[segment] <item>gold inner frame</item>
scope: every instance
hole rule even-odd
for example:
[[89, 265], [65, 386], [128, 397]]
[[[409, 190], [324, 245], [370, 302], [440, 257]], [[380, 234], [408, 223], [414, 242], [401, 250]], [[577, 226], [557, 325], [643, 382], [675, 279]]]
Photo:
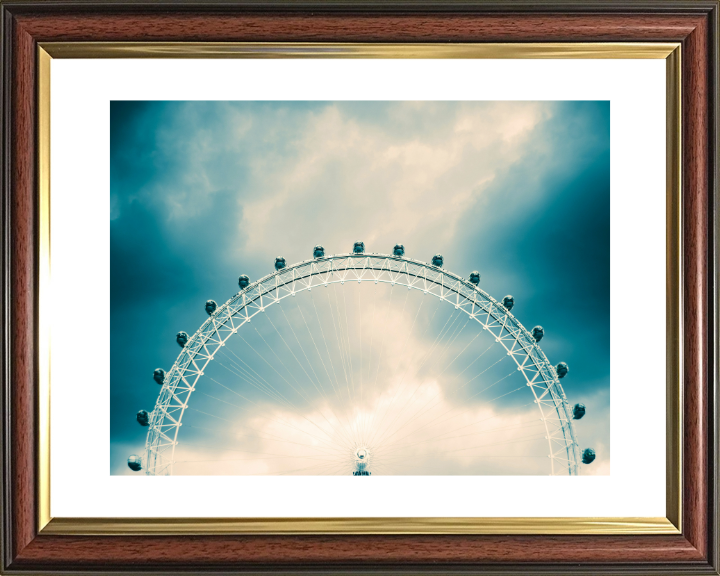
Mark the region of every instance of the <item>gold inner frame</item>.
[[[681, 47], [679, 43], [538, 43], [516, 44], [360, 44], [320, 43], [143, 43], [63, 42], [38, 44], [38, 107], [39, 283], [39, 370], [37, 462], [38, 466], [38, 528], [41, 533], [58, 535], [201, 534], [472, 534], [677, 534], [681, 532], [682, 456], [682, 383], [680, 377], [682, 364], [681, 249]], [[469, 59], [666, 59], [666, 316], [667, 391], [666, 402], [666, 517], [570, 518], [231, 518], [53, 518], [50, 513], [50, 326], [47, 314], [50, 285], [50, 74], [52, 58], [334, 58]]]

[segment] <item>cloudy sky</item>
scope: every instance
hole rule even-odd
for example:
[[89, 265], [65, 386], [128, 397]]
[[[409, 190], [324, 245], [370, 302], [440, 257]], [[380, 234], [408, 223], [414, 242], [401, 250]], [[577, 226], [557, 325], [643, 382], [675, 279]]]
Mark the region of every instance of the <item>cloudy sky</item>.
[[[289, 264], [311, 258], [313, 245], [322, 244], [328, 254], [349, 252], [355, 240], [363, 240], [369, 252], [389, 253], [400, 242], [409, 257], [424, 261], [442, 252], [446, 268], [464, 277], [475, 268], [483, 274], [480, 287], [498, 299], [512, 293], [516, 303], [513, 313], [528, 328], [540, 323], [547, 334], [541, 345], [551, 362], [567, 361], [572, 372], [562, 383], [571, 403], [584, 402], [589, 413], [576, 425], [581, 445], [595, 448], [598, 459], [582, 473], [606, 474], [610, 472], [609, 235], [609, 102], [112, 102], [111, 113], [111, 473], [127, 474], [126, 456], [143, 451], [146, 430], [134, 420], [138, 409], [152, 410], [160, 388], [152, 380], [153, 368], [170, 369], [180, 350], [174, 339], [180, 329], [192, 334], [207, 317], [203, 304], [209, 297], [221, 304], [236, 293], [239, 273], [256, 280], [271, 272], [275, 256], [283, 255]], [[348, 473], [329, 457], [344, 453], [349, 429], [362, 430], [363, 442], [371, 442], [376, 473], [455, 474], [547, 474], [547, 449], [529, 391], [512, 392], [519, 385], [486, 333], [422, 294], [363, 284], [304, 294], [272, 308], [210, 368], [193, 396], [180, 439], [176, 474]], [[352, 365], [353, 387], [331, 370]], [[275, 394], [261, 393], [263, 383], [274, 386]]]

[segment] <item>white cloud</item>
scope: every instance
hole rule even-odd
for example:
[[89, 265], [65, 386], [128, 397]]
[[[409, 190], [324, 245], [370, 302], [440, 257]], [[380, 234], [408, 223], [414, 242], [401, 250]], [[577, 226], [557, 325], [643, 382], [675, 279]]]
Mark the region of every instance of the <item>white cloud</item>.
[[[294, 377], [307, 393], [302, 400], [289, 387], [282, 389], [283, 403], [266, 397], [241, 412], [226, 406], [219, 416], [228, 422], [224, 442], [207, 442], [205, 458], [196, 457], [191, 439], [189, 457], [184, 447], [179, 453], [181, 461], [212, 459], [214, 473], [236, 474], [325, 473], [349, 474], [353, 468], [353, 451], [361, 446], [371, 450], [370, 469], [380, 474], [549, 474], [549, 463], [545, 424], [521, 373], [486, 332], [478, 334], [480, 326], [443, 304], [441, 310], [449, 315], [447, 323], [442, 316], [435, 325], [429, 322], [438, 302], [432, 297], [416, 293], [406, 302], [410, 291], [398, 289], [391, 300], [390, 288], [360, 315], [354, 302], [368, 302], [372, 292], [383, 288], [365, 284], [312, 291], [321, 314], [329, 310], [328, 304], [340, 304], [333, 321], [324, 313], [322, 333], [314, 323], [310, 327], [317, 341], [286, 350], [278, 335], [266, 331], [264, 337], [279, 356], [270, 359], [279, 371], [266, 370], [269, 376], [284, 374], [290, 383]], [[280, 305], [302, 339], [305, 321], [294, 315], [295, 299]], [[265, 312], [279, 329], [285, 321], [275, 305]], [[339, 290], [347, 293], [351, 307], [346, 320], [342, 300], [332, 300]], [[204, 464], [178, 465], [176, 473], [196, 473]], [[283, 328], [285, 341], [292, 343], [292, 333]], [[313, 353], [315, 344], [322, 353], [323, 363]], [[608, 454], [598, 448], [599, 465]], [[215, 373], [205, 372], [215, 378], [223, 378], [219, 367]], [[512, 410], [504, 401], [515, 399]], [[312, 368], [303, 359], [313, 357]], [[262, 330], [260, 317], [253, 323]], [[458, 317], [457, 330], [450, 319]], [[197, 387], [207, 392], [209, 383]], [[212, 395], [223, 391], [213, 386]], [[599, 473], [605, 468], [595, 467], [592, 472]], [[232, 405], [241, 401], [236, 397], [231, 398]], [[185, 416], [191, 426], [192, 413]]]
[[178, 451], [180, 463], [174, 473], [187, 474], [209, 473], [218, 474], [350, 474], [353, 469], [353, 456], [355, 448], [366, 447], [371, 452], [369, 469], [377, 474], [549, 474], [544, 425], [535, 406], [511, 414], [500, 413], [491, 405], [464, 405], [450, 402], [436, 380], [397, 382], [382, 392], [376, 392], [364, 402], [365, 409], [344, 405], [345, 410], [333, 411], [328, 404], [319, 403], [310, 411], [300, 412], [276, 409], [242, 422], [228, 432], [229, 440], [215, 449], [199, 450], [192, 446]]
[[[458, 107], [457, 113], [449, 118], [447, 126], [441, 125], [431, 134], [420, 139], [381, 125], [360, 122], [346, 115], [336, 106], [329, 106], [319, 113], [309, 113], [303, 135], [294, 145], [296, 155], [261, 159], [254, 163], [255, 187], [245, 202], [243, 220], [239, 225], [248, 236], [248, 244], [243, 250], [255, 250], [270, 243], [285, 246], [295, 243], [312, 244], [322, 241], [331, 252], [349, 251], [349, 242], [361, 237], [372, 251], [389, 251], [390, 242], [400, 241], [412, 246], [415, 254], [427, 258], [452, 239], [457, 221], [499, 172], [505, 170], [522, 155], [522, 147], [540, 120], [550, 114], [543, 103], [502, 103]], [[342, 199], [335, 197], [335, 191], [343, 189]], [[323, 220], [333, 225], [325, 227], [321, 224]]]

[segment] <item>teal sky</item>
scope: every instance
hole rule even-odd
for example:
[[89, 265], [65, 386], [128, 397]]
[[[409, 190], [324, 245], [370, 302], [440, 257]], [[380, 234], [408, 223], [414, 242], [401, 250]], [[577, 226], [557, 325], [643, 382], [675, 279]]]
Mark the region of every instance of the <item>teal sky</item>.
[[[517, 304], [513, 311], [527, 329], [541, 323], [547, 334], [541, 345], [551, 362], [567, 361], [572, 372], [562, 383], [571, 402], [585, 402], [589, 414], [577, 425], [582, 445], [595, 448], [599, 457], [587, 473], [609, 473], [610, 447], [610, 161], [610, 102], [111, 102], [111, 473], [130, 473], [124, 461], [130, 453], [142, 453], [146, 430], [134, 421], [138, 409], [152, 410], [159, 388], [151, 378], [154, 367], [169, 369], [180, 350], [174, 339], [180, 329], [192, 334], [206, 318], [204, 301], [211, 298], [222, 304], [237, 291], [237, 275], [244, 273], [254, 280], [271, 272], [275, 256], [283, 255], [289, 264], [311, 258], [313, 245], [321, 243], [329, 254], [351, 251], [353, 241], [363, 240], [369, 252], [389, 253], [396, 242], [405, 245], [407, 256], [427, 262], [438, 251], [445, 256], [445, 268], [466, 277], [475, 268], [482, 273], [481, 288], [497, 299], [512, 293]], [[500, 402], [499, 409], [516, 407], [510, 399]]]

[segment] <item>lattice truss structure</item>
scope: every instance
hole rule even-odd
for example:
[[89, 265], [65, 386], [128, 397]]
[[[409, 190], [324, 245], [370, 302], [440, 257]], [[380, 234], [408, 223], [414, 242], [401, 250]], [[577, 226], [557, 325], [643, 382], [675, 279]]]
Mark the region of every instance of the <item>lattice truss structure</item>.
[[440, 298], [462, 311], [488, 331], [513, 359], [534, 396], [544, 422], [552, 475], [577, 475], [581, 458], [579, 447], [572, 423], [572, 411], [555, 370], [531, 334], [502, 304], [470, 282], [444, 269], [404, 257], [379, 254], [359, 254], [350, 253], [319, 258], [284, 268], [257, 281], [235, 295], [212, 314], [187, 342], [165, 379], [150, 419], [145, 449], [145, 470], [148, 475], [172, 475], [174, 453], [184, 413], [206, 367], [226, 341], [254, 317], [268, 307], [300, 292], [334, 283], [357, 282], [380, 282], [401, 286]]

